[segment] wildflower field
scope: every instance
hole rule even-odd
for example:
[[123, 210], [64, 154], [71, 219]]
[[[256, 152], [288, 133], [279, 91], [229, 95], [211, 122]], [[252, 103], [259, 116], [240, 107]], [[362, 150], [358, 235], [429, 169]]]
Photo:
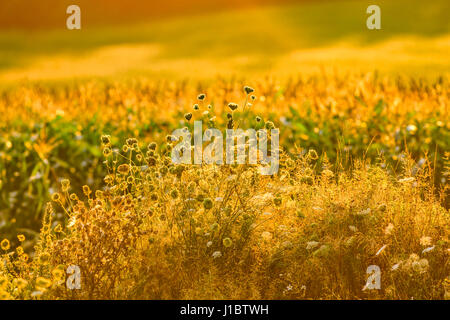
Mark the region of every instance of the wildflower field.
[[[89, 28], [74, 32], [43, 29], [33, 34], [0, 28], [0, 299], [450, 299], [450, 121], [449, 26], [447, 1], [382, 3], [386, 5], [385, 33], [365, 30], [365, 1], [336, 1], [312, 3], [302, 1], [279, 6], [266, 6], [163, 19], [147, 24]], [[172, 159], [174, 129], [184, 128], [191, 132], [200, 119], [204, 129], [279, 129], [279, 171], [273, 175], [261, 175], [259, 164], [176, 164]], [[371, 289], [369, 266], [379, 270], [380, 287]], [[407, 4], [416, 9], [407, 14], [400, 9]], [[246, 139], [243, 148], [248, 150], [250, 142]]]

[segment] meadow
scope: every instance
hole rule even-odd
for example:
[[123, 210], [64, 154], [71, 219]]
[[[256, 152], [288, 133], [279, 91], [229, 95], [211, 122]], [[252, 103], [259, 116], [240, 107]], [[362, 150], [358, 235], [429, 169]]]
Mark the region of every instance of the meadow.
[[[448, 1], [403, 1], [383, 2], [383, 30], [372, 32], [365, 28], [365, 1], [310, 2], [186, 15], [132, 24], [88, 25], [79, 31], [49, 30], [0, 30], [0, 229], [0, 299], [450, 299], [450, 191], [449, 42]], [[168, 137], [175, 129], [185, 127], [192, 131], [194, 119], [214, 128], [278, 128], [280, 132], [280, 170], [275, 176], [260, 176], [258, 165], [176, 165], [170, 159], [173, 144]], [[75, 265], [81, 270], [81, 290], [71, 290], [66, 284], [68, 267]], [[368, 267], [374, 265], [381, 269], [380, 290], [367, 289]]]

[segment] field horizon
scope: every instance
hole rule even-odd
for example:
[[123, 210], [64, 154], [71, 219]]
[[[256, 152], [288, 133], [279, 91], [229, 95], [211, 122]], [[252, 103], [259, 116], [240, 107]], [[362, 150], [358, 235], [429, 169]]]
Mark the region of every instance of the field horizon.
[[[409, 2], [384, 3], [382, 30], [371, 31], [366, 28], [365, 1], [318, 1], [320, 2], [293, 3], [282, 6], [271, 4], [261, 7], [255, 7], [170, 17], [145, 23], [141, 22], [115, 25], [110, 20], [109, 25], [91, 26], [87, 21], [81, 30], [65, 30], [63, 25], [57, 29], [29, 31], [25, 30], [0, 30], [0, 83], [22, 81], [59, 81], [97, 77], [111, 79], [115, 77], [132, 78], [136, 76], [184, 80], [190, 78], [196, 80], [213, 79], [219, 76], [231, 77], [244, 75], [251, 79], [271, 75], [286, 77], [298, 74], [317, 74], [326, 71], [343, 71], [378, 72], [388, 75], [409, 75], [418, 77], [435, 78], [448, 75], [450, 67], [448, 59], [450, 26], [444, 14], [447, 1], [437, 1], [427, 5], [419, 1]], [[438, 14], [431, 21], [427, 20], [429, 16]]]

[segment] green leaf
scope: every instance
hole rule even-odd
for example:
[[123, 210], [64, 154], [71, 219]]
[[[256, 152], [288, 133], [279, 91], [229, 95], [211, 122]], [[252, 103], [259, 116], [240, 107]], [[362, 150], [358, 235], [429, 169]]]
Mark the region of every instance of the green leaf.
[[380, 115], [384, 109], [385, 105], [384, 101], [382, 100], [384, 99], [380, 99], [374, 108], [374, 111], [376, 115]]

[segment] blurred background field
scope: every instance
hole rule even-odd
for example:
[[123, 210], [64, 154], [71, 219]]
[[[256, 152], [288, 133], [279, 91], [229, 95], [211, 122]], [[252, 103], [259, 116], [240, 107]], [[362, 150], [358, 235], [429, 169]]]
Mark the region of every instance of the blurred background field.
[[430, 77], [441, 75], [449, 71], [450, 21], [449, 16], [450, 4], [444, 0], [428, 2], [418, 1], [376, 1], [382, 7], [382, 30], [370, 31], [366, 27], [368, 1], [282, 1], [283, 6], [277, 1], [189, 1], [173, 0], [164, 2], [132, 0], [125, 3], [118, 1], [77, 1], [82, 11], [82, 30], [70, 31], [65, 28], [65, 9], [72, 1], [9, 1], [0, 3], [0, 82], [25, 80], [70, 80], [74, 78], [131, 76], [142, 75], [158, 79], [210, 79], [216, 76], [245, 76], [249, 78], [270, 74], [280, 77], [301, 73], [316, 73], [326, 69], [372, 71], [376, 68], [380, 72]]
[[[102, 187], [105, 170], [99, 142], [101, 134], [111, 134], [114, 144], [121, 145], [126, 138], [134, 136], [144, 143], [163, 141], [166, 134], [183, 124], [183, 114], [191, 111], [198, 93], [206, 93], [212, 107], [211, 114], [223, 118], [227, 112], [226, 103], [242, 99], [243, 84], [256, 88], [257, 100], [247, 119], [247, 126], [253, 126], [256, 114], [274, 122], [282, 131], [281, 145], [294, 154], [296, 144], [305, 150], [312, 149], [345, 168], [351, 168], [353, 159], [365, 157], [386, 167], [395, 175], [407, 151], [422, 166], [426, 157], [436, 169], [434, 179], [437, 189], [448, 183], [445, 173], [445, 152], [449, 150], [450, 133], [449, 100], [450, 5], [449, 1], [376, 1], [381, 8], [382, 30], [367, 30], [366, 25], [368, 1], [202, 1], [64, 1], [1, 1], [0, 6], [0, 164], [0, 233], [9, 235], [20, 229], [32, 239], [41, 226], [41, 216], [50, 194], [58, 190], [62, 178], [70, 178], [74, 192], [86, 183], [94, 189]], [[68, 31], [65, 26], [66, 6], [78, 3], [82, 11], [82, 30]], [[65, 221], [62, 212], [55, 220]], [[448, 197], [441, 201], [448, 206]]]

